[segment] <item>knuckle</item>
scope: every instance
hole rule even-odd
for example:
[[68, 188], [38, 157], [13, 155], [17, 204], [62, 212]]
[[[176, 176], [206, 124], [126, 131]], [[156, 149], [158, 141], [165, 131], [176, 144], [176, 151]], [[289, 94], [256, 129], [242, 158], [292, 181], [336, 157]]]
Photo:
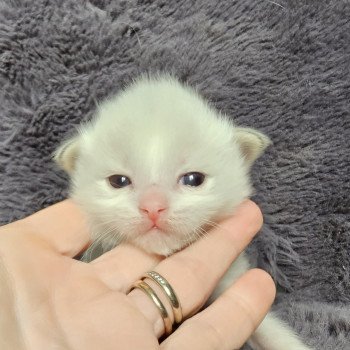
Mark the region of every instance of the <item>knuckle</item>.
[[233, 293], [235, 294], [226, 294], [222, 295], [223, 300], [224, 299], [228, 299], [228, 304], [234, 305], [234, 309], [239, 310], [240, 310], [240, 312], [242, 323], [244, 322], [245, 326], [245, 328], [248, 332], [248, 334], [249, 334], [253, 333], [257, 326], [258, 322], [256, 312], [250, 305], [242, 296], [237, 293]]
[[205, 280], [205, 276], [207, 276], [210, 271], [209, 266], [199, 258], [185, 254], [178, 258], [178, 262], [182, 270], [184, 275], [195, 284], [195, 288], [197, 285], [200, 289]]

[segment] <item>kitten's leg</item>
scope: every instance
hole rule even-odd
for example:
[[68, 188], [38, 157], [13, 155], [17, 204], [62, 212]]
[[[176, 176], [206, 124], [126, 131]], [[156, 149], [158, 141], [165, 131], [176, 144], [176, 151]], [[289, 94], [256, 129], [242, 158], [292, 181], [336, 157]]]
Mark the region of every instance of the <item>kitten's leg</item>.
[[263, 321], [249, 340], [248, 343], [254, 350], [312, 350], [311, 348], [302, 343], [302, 342], [289, 326], [275, 316], [270, 311], [267, 315]]
[[235, 281], [244, 273], [249, 270], [250, 266], [248, 259], [243, 251], [238, 257], [230, 267], [222, 278], [210, 297], [206, 304], [209, 305], [215, 300]]

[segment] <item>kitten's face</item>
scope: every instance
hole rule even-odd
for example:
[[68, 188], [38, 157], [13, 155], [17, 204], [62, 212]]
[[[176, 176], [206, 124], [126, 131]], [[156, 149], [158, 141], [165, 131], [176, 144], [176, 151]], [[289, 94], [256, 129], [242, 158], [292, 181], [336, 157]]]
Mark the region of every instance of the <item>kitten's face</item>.
[[94, 123], [83, 129], [73, 156], [77, 158], [72, 171], [73, 188], [72, 195], [87, 213], [92, 225], [93, 239], [101, 241], [104, 246], [112, 247], [121, 241], [127, 241], [139, 246], [148, 251], [163, 255], [168, 255], [199, 238], [215, 222], [233, 213], [235, 207], [250, 194], [249, 180], [247, 175], [248, 165], [242, 154], [242, 149], [236, 139], [233, 126], [228, 122], [219, 118], [208, 106], [193, 93], [183, 88], [178, 83], [164, 81], [153, 83], [142, 83], [128, 90], [118, 99], [110, 100], [101, 107]]

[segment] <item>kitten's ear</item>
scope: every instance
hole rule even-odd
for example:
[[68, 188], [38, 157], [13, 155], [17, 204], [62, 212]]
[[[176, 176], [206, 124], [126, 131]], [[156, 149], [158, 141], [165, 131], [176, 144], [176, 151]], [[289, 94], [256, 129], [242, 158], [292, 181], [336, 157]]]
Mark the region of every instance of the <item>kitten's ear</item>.
[[75, 164], [79, 154], [79, 136], [76, 136], [66, 141], [55, 151], [53, 159], [60, 167], [68, 173], [70, 174], [74, 171], [75, 167]]
[[235, 139], [238, 144], [246, 162], [250, 167], [256, 159], [261, 155], [268, 146], [272, 144], [271, 140], [267, 136], [260, 132], [256, 130], [249, 128], [238, 127], [234, 128], [235, 134]]

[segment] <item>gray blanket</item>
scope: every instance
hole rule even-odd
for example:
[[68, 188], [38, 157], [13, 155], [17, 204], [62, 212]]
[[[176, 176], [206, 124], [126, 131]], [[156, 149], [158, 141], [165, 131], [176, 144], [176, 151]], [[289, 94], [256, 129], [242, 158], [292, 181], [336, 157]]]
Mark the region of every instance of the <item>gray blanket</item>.
[[271, 273], [280, 288], [274, 309], [316, 350], [350, 349], [350, 126], [350, 2], [346, 0], [229, 0], [223, 1], [171, 0], [0, 0], [0, 223], [7, 223], [61, 200], [67, 195], [67, 177], [51, 162], [51, 154], [60, 141], [82, 121], [90, 118], [98, 101], [119, 90], [134, 77], [144, 72], [171, 72], [181, 80], [193, 85], [219, 109], [232, 117], [238, 124], [252, 126], [266, 132], [275, 143], [253, 168], [253, 176], [256, 192], [254, 198], [264, 211], [265, 223], [260, 235], [250, 247], [250, 256], [263, 268]]

